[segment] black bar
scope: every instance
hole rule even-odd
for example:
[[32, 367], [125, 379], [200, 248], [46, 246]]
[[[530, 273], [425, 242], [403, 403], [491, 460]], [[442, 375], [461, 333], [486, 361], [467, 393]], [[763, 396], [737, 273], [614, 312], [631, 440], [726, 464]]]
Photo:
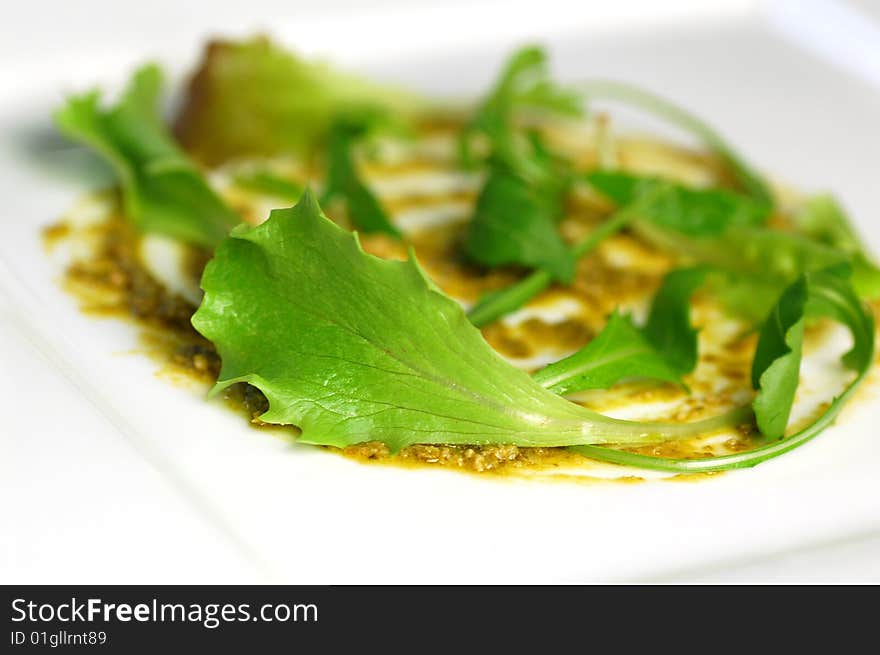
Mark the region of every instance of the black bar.
[[[695, 630], [705, 629], [724, 642], [752, 634], [750, 626], [783, 630], [789, 640], [800, 632], [837, 627], [839, 638], [855, 636], [859, 628], [873, 627], [879, 606], [878, 587], [715, 586], [458, 587], [148, 586], [20, 586], [0, 588], [7, 630], [0, 640], [0, 653], [55, 651], [72, 648], [103, 652], [204, 652], [216, 648], [223, 652], [253, 652], [257, 646], [268, 652], [334, 652], [358, 639], [366, 653], [389, 643], [412, 644], [411, 653], [442, 643], [487, 644], [495, 649], [501, 644], [521, 645], [528, 635], [543, 635], [548, 645], [562, 639], [595, 646], [596, 635], [617, 639], [625, 652], [640, 639], [655, 646], [694, 636]], [[795, 622], [784, 620], [790, 613]]]

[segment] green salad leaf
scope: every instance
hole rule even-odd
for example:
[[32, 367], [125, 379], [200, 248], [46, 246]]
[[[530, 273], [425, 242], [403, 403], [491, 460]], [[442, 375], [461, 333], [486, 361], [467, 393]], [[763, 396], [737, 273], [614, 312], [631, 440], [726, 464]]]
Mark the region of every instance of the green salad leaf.
[[260, 389], [269, 400], [269, 410], [260, 417], [265, 422], [300, 426], [302, 442], [340, 446], [376, 440], [395, 450], [414, 443], [543, 445], [548, 446], [603, 443], [647, 443], [700, 433], [707, 423], [665, 425], [624, 421], [603, 416], [562, 399], [498, 356], [469, 322], [458, 304], [435, 288], [412, 258], [404, 262], [383, 260], [364, 253], [355, 236], [324, 217], [313, 195], [307, 190], [295, 208], [274, 211], [266, 222], [256, 227], [238, 226], [220, 246], [201, 279], [205, 297], [192, 322], [196, 329], [215, 344], [223, 362], [215, 391], [244, 380]]
[[550, 114], [577, 117], [583, 115], [583, 100], [577, 92], [562, 87], [553, 82], [550, 76], [545, 50], [536, 46], [527, 46], [516, 51], [509, 57], [488, 97], [481, 103], [461, 135], [460, 143], [463, 161], [467, 164], [473, 163], [469, 145], [471, 137], [476, 133], [482, 133], [490, 139], [496, 149], [501, 144], [511, 145], [516, 122], [523, 114], [534, 113]]
[[640, 208], [642, 218], [661, 228], [671, 229], [683, 234], [701, 236], [711, 235], [716, 236], [733, 226], [750, 226], [761, 225], [767, 217], [767, 207], [747, 197], [720, 188], [694, 189], [664, 179], [641, 176], [621, 171], [597, 170], [585, 176], [589, 185], [621, 206], [625, 206], [650, 193], [654, 198], [650, 204], [643, 203]]
[[689, 298], [705, 277], [705, 269], [677, 269], [667, 275], [653, 301], [646, 324], [640, 328], [635, 326], [631, 317], [614, 312], [601, 332], [585, 346], [570, 356], [549, 365], [533, 376], [536, 382], [553, 391], [562, 395], [588, 389], [605, 389], [624, 379], [643, 378], [682, 384], [681, 376], [692, 371], [697, 364], [697, 330], [690, 325]]
[[[547, 270], [541, 269], [535, 271], [516, 282], [504, 288], [490, 292], [481, 297], [468, 312], [468, 317], [474, 326], [482, 327], [518, 309], [551, 285], [553, 277]], [[573, 246], [571, 252], [576, 261], [595, 248], [607, 237], [623, 229], [634, 217], [633, 209], [629, 208], [619, 211], [602, 223], [589, 235]]]
[[793, 403], [798, 384], [805, 324], [805, 307], [808, 295], [806, 278], [802, 277], [784, 292], [762, 327], [753, 361], [751, 377], [753, 385], [759, 391], [753, 403], [758, 426], [762, 434], [770, 438], [778, 439], [783, 436]]
[[773, 196], [766, 181], [751, 167], [734, 147], [721, 136], [719, 132], [698, 117], [666, 99], [648, 91], [629, 84], [607, 80], [594, 80], [580, 84], [577, 88], [585, 95], [588, 101], [603, 99], [622, 102], [646, 111], [695, 136], [725, 163], [741, 189], [750, 197], [769, 211], [774, 205]]
[[187, 97], [177, 123], [176, 132], [186, 150], [205, 163], [215, 164], [237, 157], [291, 153], [309, 157], [324, 143], [334, 122], [341, 116], [355, 116], [379, 110], [405, 123], [415, 120], [424, 113], [436, 110], [422, 97], [389, 85], [376, 84], [357, 76], [342, 73], [323, 63], [307, 61], [262, 37], [243, 41], [215, 41], [209, 45], [199, 69], [192, 79]]
[[402, 236], [399, 230], [393, 225], [378, 199], [360, 177], [353, 156], [352, 149], [355, 143], [367, 133], [369, 126], [366, 122], [343, 119], [339, 119], [331, 128], [326, 151], [327, 171], [322, 203], [326, 204], [337, 198], [341, 198], [346, 204], [349, 219], [355, 228], [367, 233], [382, 232], [398, 238]]
[[[743, 197], [718, 189], [694, 190], [666, 181], [636, 176], [620, 172], [593, 171], [584, 179], [620, 206], [616, 212], [580, 242], [570, 249], [575, 262], [594, 249], [606, 238], [631, 225], [664, 247], [686, 253], [687, 244], [694, 240], [694, 235], [702, 236], [707, 246], [723, 248], [723, 242], [717, 238], [735, 226], [763, 222], [765, 214], [763, 207]], [[482, 327], [519, 308], [549, 286], [554, 278], [545, 270], [538, 270], [506, 288], [488, 293], [472, 307], [468, 314], [475, 326]], [[695, 258], [699, 262], [712, 262], [711, 258]]]
[[734, 226], [724, 231], [721, 235], [710, 237], [697, 237], [658, 227], [648, 222], [643, 222], [635, 226], [640, 234], [661, 247], [677, 253], [690, 260], [710, 265], [721, 270], [748, 276], [758, 276], [766, 280], [787, 285], [793, 282], [800, 274], [849, 263], [849, 256], [844, 252], [833, 247], [822, 244], [800, 234], [763, 227]]
[[304, 187], [285, 176], [281, 176], [267, 169], [262, 168], [239, 173], [234, 178], [234, 184], [240, 188], [294, 202], [302, 195]]
[[55, 115], [56, 123], [65, 135], [92, 148], [111, 163], [121, 184], [126, 216], [141, 230], [160, 234], [209, 248], [216, 246], [241, 219], [210, 188], [196, 167], [176, 144], [161, 121], [158, 105], [161, 86], [161, 74], [159, 68], [149, 64], [135, 73], [119, 102], [113, 107], [102, 109], [98, 92], [72, 97]]
[[833, 196], [826, 194], [815, 196], [809, 199], [795, 216], [800, 231], [807, 236], [849, 254], [853, 273], [853, 285], [862, 298], [874, 299], [880, 296], [880, 269], [871, 258], [865, 245], [842, 207]]
[[680, 376], [669, 364], [663, 356], [648, 340], [640, 329], [634, 325], [631, 317], [614, 311], [601, 332], [585, 346], [570, 356], [549, 365], [534, 375], [535, 381], [555, 393], [564, 395], [588, 389], [607, 389], [622, 380], [636, 378], [653, 379], [680, 384]]
[[[767, 441], [753, 449], [728, 455], [698, 459], [683, 459], [656, 457], [596, 446], [579, 446], [572, 449], [586, 456], [625, 465], [676, 472], [707, 472], [749, 467], [785, 453], [809, 441], [831, 425], [845, 404], [867, 376], [874, 358], [875, 346], [875, 328], [873, 315], [856, 294], [847, 275], [849, 269], [844, 265], [802, 275], [783, 293], [761, 332], [754, 362], [753, 375], [759, 390], [753, 405], [756, 420]], [[853, 338], [853, 346], [842, 358], [843, 365], [855, 372], [855, 378], [828, 406], [822, 414], [806, 427], [788, 436], [784, 434], [798, 380], [805, 317], [828, 317], [846, 326]]]
[[701, 267], [683, 269], [676, 269], [666, 275], [653, 301], [643, 332], [646, 338], [663, 357], [670, 367], [680, 375], [693, 371], [698, 361], [697, 342], [698, 331], [691, 325], [690, 314], [690, 297], [703, 284], [708, 270]]
[[490, 171], [478, 198], [473, 216], [469, 224], [464, 246], [469, 259], [491, 267], [512, 264], [518, 264], [547, 271], [553, 278], [569, 284], [574, 276], [576, 259], [558, 229], [557, 224], [561, 209], [561, 194], [555, 190], [546, 190], [529, 182], [508, 168], [496, 165]]
[[460, 139], [464, 163], [473, 164], [469, 145], [473, 134], [480, 133], [488, 139], [491, 150], [486, 181], [479, 195], [464, 242], [464, 252], [471, 261], [490, 267], [515, 264], [546, 271], [555, 279], [569, 284], [574, 275], [576, 260], [557, 228], [572, 178], [569, 164], [546, 149], [537, 132], [524, 130], [520, 124], [523, 112], [536, 111], [581, 115], [580, 101], [577, 95], [559, 87], [551, 81], [544, 52], [537, 47], [522, 48], [511, 56], [492, 91], [463, 130]]

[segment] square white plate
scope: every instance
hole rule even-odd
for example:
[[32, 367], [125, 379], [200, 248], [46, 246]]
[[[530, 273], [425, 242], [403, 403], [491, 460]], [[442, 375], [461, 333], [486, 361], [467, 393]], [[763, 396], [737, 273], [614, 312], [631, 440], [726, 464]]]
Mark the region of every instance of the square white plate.
[[[178, 72], [192, 65], [200, 39], [213, 32], [244, 34], [261, 25], [289, 46], [324, 54], [351, 67], [438, 93], [470, 95], [484, 90], [506, 52], [526, 39], [547, 43], [560, 78], [610, 77], [638, 83], [674, 99], [710, 120], [763, 169], [807, 190], [832, 190], [842, 199], [876, 249], [880, 246], [877, 154], [880, 150], [880, 40], [877, 29], [849, 6], [826, 2], [772, 3], [737, 2], [607, 3], [462, 3], [386, 3], [293, 11], [288, 3], [219, 3], [173, 3], [161, 0], [136, 13], [120, 3], [28, 3], [0, 41], [0, 228], [0, 445], [0, 578], [4, 582], [290, 582], [294, 583], [735, 580], [880, 581], [880, 488], [876, 382], [845, 410], [839, 425], [793, 453], [751, 469], [697, 482], [656, 482], [630, 485], [547, 483], [477, 477], [442, 471], [365, 466], [319, 450], [291, 446], [249, 428], [239, 417], [155, 376], [155, 363], [127, 352], [136, 345], [135, 330], [127, 324], [85, 317], [58, 287], [57, 273], [42, 249], [39, 231], [66, 211], [83, 188], [69, 172], [78, 155], [52, 136], [48, 116], [66, 92], [97, 81], [116, 83], [140, 60], [158, 56]], [[843, 544], [851, 565], [843, 571], [820, 553], [777, 561], [773, 556], [827, 544]]]

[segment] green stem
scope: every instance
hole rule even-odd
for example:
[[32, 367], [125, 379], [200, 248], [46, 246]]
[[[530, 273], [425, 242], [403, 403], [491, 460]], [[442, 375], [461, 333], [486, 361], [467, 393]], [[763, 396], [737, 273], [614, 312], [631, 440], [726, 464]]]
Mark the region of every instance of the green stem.
[[624, 102], [641, 108], [658, 116], [701, 139], [709, 148], [722, 158], [746, 193], [771, 208], [773, 204], [772, 196], [765, 182], [745, 161], [739, 154], [721, 135], [705, 122], [684, 109], [652, 93], [624, 83], [604, 80], [583, 82], [576, 86], [590, 98], [601, 98]]
[[812, 424], [793, 435], [747, 451], [721, 456], [698, 459], [679, 459], [637, 454], [602, 446], [573, 446], [568, 449], [590, 458], [616, 464], [654, 470], [681, 473], [703, 473], [750, 467], [788, 452], [807, 442], [831, 425], [845, 402], [857, 385], [853, 384], [846, 392], [836, 399], [830, 408]]
[[[521, 280], [508, 287], [489, 293], [482, 297], [468, 313], [471, 323], [477, 327], [482, 327], [518, 309], [549, 286], [552, 281], [551, 275], [542, 270], [536, 270]], [[633, 217], [633, 211], [620, 210], [598, 227], [589, 235], [573, 247], [572, 251], [576, 258], [580, 258], [590, 252], [603, 240], [622, 229]]]
[[[750, 405], [744, 405], [712, 417], [687, 423], [661, 423], [634, 421], [614, 418], [603, 415], [596, 422], [596, 434], [602, 437], [601, 443], [615, 443], [619, 445], [647, 445], [659, 443], [674, 439], [679, 440], [708, 435], [726, 428], [733, 428], [746, 424], [754, 424], [754, 414]], [[616, 454], [627, 455], [633, 454], [602, 446], [585, 445], [568, 447], [578, 452], [582, 449], [592, 449], [596, 448]], [[599, 460], [605, 457], [594, 457]]]

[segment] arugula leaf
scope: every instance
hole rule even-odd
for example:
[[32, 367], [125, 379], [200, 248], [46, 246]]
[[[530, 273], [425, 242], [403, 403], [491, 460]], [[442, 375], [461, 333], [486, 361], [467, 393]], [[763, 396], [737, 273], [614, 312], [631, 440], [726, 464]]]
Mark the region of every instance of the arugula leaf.
[[210, 188], [198, 170], [187, 158], [169, 135], [158, 114], [158, 104], [161, 81], [161, 71], [153, 64], [138, 70], [133, 76], [126, 91], [116, 105], [108, 109], [100, 109], [98, 91], [71, 98], [55, 115], [56, 124], [66, 136], [87, 145], [106, 158], [112, 165], [121, 183], [126, 216], [142, 231], [158, 233], [209, 248], [214, 247], [240, 219]]
[[562, 214], [564, 200], [571, 183], [570, 165], [547, 150], [536, 131], [524, 135], [517, 132], [517, 117], [525, 110], [539, 110], [580, 115], [580, 101], [576, 94], [563, 90], [551, 82], [544, 52], [531, 46], [518, 51], [510, 58], [493, 90], [461, 134], [460, 141], [464, 164], [472, 164], [469, 147], [471, 136], [476, 132], [483, 133], [490, 141], [489, 171], [475, 208], [465, 240], [465, 253], [470, 260], [488, 266], [515, 264], [546, 270], [555, 279], [568, 284], [573, 279], [576, 261], [558, 230], [557, 223]]
[[[536, 270], [510, 286], [485, 294], [468, 312], [468, 318], [475, 327], [482, 327], [517, 309], [547, 288], [553, 281], [551, 274], [545, 270]], [[622, 229], [631, 221], [634, 215], [629, 208], [617, 212], [598, 227], [590, 234], [572, 248], [572, 254], [576, 260], [591, 251], [606, 238]]]
[[821, 243], [829, 245], [850, 255], [850, 260], [853, 270], [853, 285], [861, 297], [871, 299], [880, 297], [880, 268], [871, 260], [866, 247], [843, 209], [833, 196], [826, 194], [815, 196], [809, 199], [795, 217], [799, 230], [807, 236]]
[[467, 164], [473, 163], [469, 146], [470, 138], [474, 133], [481, 132], [487, 135], [497, 148], [500, 143], [510, 143], [516, 117], [523, 112], [539, 112], [578, 117], [583, 114], [582, 99], [578, 93], [558, 86], [551, 80], [547, 63], [547, 56], [543, 49], [535, 46], [520, 48], [510, 56], [489, 96], [479, 107], [461, 135], [460, 144], [463, 161]]
[[186, 149], [204, 163], [217, 164], [234, 157], [288, 153], [309, 156], [325, 142], [334, 121], [341, 115], [352, 115], [381, 110], [406, 124], [437, 108], [419, 96], [389, 85], [376, 84], [356, 76], [341, 73], [322, 63], [306, 61], [263, 38], [255, 38], [241, 42], [215, 41], [207, 47], [201, 66], [192, 79], [186, 100], [177, 122], [176, 134]]
[[280, 176], [266, 169], [258, 169], [251, 171], [239, 173], [234, 178], [234, 184], [240, 188], [296, 202], [302, 194], [303, 187], [286, 177]]
[[650, 224], [642, 223], [637, 226], [638, 232], [660, 246], [676, 252], [689, 259], [710, 264], [714, 267], [740, 274], [756, 275], [790, 284], [801, 273], [815, 271], [848, 263], [848, 256], [840, 250], [816, 242], [798, 234], [760, 227], [733, 227], [723, 232], [722, 238], [689, 236], [670, 230], [664, 230]]
[[648, 194], [653, 194], [653, 202], [641, 204], [641, 219], [650, 221], [661, 228], [672, 229], [687, 235], [719, 235], [732, 226], [753, 226], [762, 224], [767, 216], [767, 207], [744, 196], [718, 188], [704, 189], [692, 189], [664, 179], [636, 175], [620, 171], [597, 170], [588, 174], [585, 179], [592, 187], [621, 206], [628, 205]]
[[770, 315], [762, 326], [753, 362], [751, 375], [753, 387], [760, 390], [753, 402], [757, 423], [762, 434], [773, 439], [782, 437], [789, 417], [798, 383], [805, 323], [805, 307], [808, 293], [806, 277], [802, 277], [783, 293]]
[[607, 388], [626, 378], [646, 378], [681, 384], [681, 376], [692, 371], [697, 364], [697, 332], [690, 324], [689, 297], [704, 280], [706, 271], [702, 269], [680, 269], [668, 273], [653, 301], [647, 322], [643, 328], [636, 327], [630, 317], [614, 312], [601, 332], [584, 347], [572, 355], [549, 365], [532, 377], [544, 387], [562, 395], [587, 389]]
[[[620, 204], [619, 210], [571, 250], [575, 261], [594, 249], [601, 241], [631, 224], [660, 244], [688, 254], [686, 248], [676, 244], [692, 242], [684, 234], [698, 234], [716, 237], [733, 226], [746, 222], [763, 220], [763, 211], [749, 201], [720, 190], [691, 190], [669, 182], [637, 177], [622, 173], [596, 171], [585, 178]], [[481, 327], [520, 307], [551, 284], [552, 278], [546, 271], [537, 271], [504, 289], [492, 292], [480, 299], [470, 311], [469, 316], [474, 325]], [[714, 245], [720, 243], [717, 238], [706, 238], [706, 243]]]
[[327, 174], [322, 201], [325, 205], [337, 197], [343, 198], [346, 204], [349, 218], [356, 228], [366, 233], [381, 232], [400, 238], [402, 234], [391, 222], [387, 214], [376, 197], [360, 178], [352, 154], [352, 148], [355, 142], [366, 134], [370, 126], [365, 122], [346, 119], [338, 119], [331, 128], [327, 150]]
[[544, 387], [558, 394], [563, 395], [588, 389], [605, 389], [624, 379], [635, 378], [647, 378], [680, 384], [680, 376], [634, 324], [631, 317], [614, 311], [601, 332], [585, 346], [570, 356], [549, 365], [534, 375], [533, 379]]
[[708, 270], [700, 267], [691, 268], [674, 270], [667, 274], [652, 302], [652, 306], [646, 323], [642, 330], [646, 338], [662, 356], [672, 369], [680, 375], [693, 371], [698, 361], [697, 344], [697, 330], [691, 326], [689, 297], [703, 284]]
[[[873, 313], [864, 306], [849, 281], [842, 273], [847, 268], [838, 266], [822, 271], [806, 273], [784, 293], [767, 322], [782, 320], [782, 327], [768, 327], [761, 335], [764, 343], [759, 345], [760, 356], [756, 355], [755, 371], [760, 389], [754, 408], [758, 422], [771, 442], [751, 450], [724, 456], [690, 460], [648, 456], [597, 446], [579, 446], [572, 449], [588, 457], [625, 465], [676, 472], [707, 472], [749, 467], [785, 453], [809, 441], [831, 425], [847, 401], [865, 379], [873, 361], [875, 349], [875, 328]], [[856, 377], [814, 422], [791, 436], [780, 438], [780, 424], [784, 428], [782, 414], [787, 421], [790, 410], [792, 379], [797, 385], [797, 370], [795, 360], [799, 362], [802, 345], [800, 327], [805, 317], [827, 316], [845, 325], [853, 336], [853, 348], [843, 356], [843, 364], [856, 372]]]
[[757, 422], [762, 434], [769, 438], [781, 438], [784, 433], [798, 384], [805, 322], [807, 318], [825, 316], [846, 324], [853, 334], [854, 346], [843, 358], [843, 365], [862, 374], [866, 372], [873, 358], [873, 317], [863, 307], [850, 282], [851, 270], [848, 266], [839, 266], [802, 276], [783, 293], [761, 330], [752, 369], [752, 384], [759, 391], [753, 403]]
[[578, 89], [590, 100], [602, 98], [624, 102], [647, 111], [692, 134], [701, 140], [705, 145], [725, 162], [735, 179], [746, 194], [760, 204], [765, 206], [768, 212], [774, 205], [773, 198], [768, 185], [762, 178], [718, 132], [698, 117], [669, 101], [643, 89], [624, 83], [605, 80], [597, 80], [579, 84]]
[[[647, 218], [670, 229], [688, 234], [718, 235], [732, 225], [755, 225], [763, 222], [773, 205], [773, 199], [765, 183], [718, 133], [693, 115], [661, 98], [637, 88], [612, 82], [595, 81], [577, 87], [591, 97], [603, 97], [625, 101], [650, 111], [691, 132], [700, 138], [727, 163], [736, 179], [750, 198], [746, 198], [721, 190], [691, 190], [667, 181], [638, 178], [619, 172], [596, 172], [587, 178], [598, 188], [617, 201], [620, 207], [628, 207], [638, 198], [651, 197], [655, 207], [647, 207]], [[475, 325], [483, 326], [518, 308], [550, 285], [552, 278], [545, 270], [532, 273], [507, 289], [491, 292], [479, 300], [468, 314]], [[632, 216], [620, 211], [601, 228], [604, 237], [612, 234], [626, 225]], [[480, 119], [503, 135], [506, 123], [497, 117], [505, 115], [495, 109]], [[599, 242], [591, 237], [574, 248], [575, 252], [587, 253]], [[525, 65], [507, 67], [512, 76]], [[497, 88], [504, 88], [506, 75]], [[497, 104], [502, 107], [509, 106], [502, 101]], [[655, 227], [653, 231], [660, 232], [663, 228]], [[491, 135], [491, 129], [483, 129]]]
[[706, 287], [710, 296], [717, 300], [728, 313], [755, 325], [760, 324], [767, 316], [788, 284], [785, 278], [769, 277], [763, 274], [738, 272], [720, 269], [712, 269], [707, 276]]
[[669, 230], [664, 230], [646, 222], [633, 223], [634, 230], [657, 246], [676, 253], [687, 261], [705, 263], [713, 268], [709, 283], [711, 293], [720, 300], [727, 310], [745, 319], [757, 322], [763, 319], [774, 305], [782, 291], [802, 274], [848, 263], [850, 258], [842, 251], [817, 242], [800, 234], [761, 227], [735, 227], [728, 230], [720, 237], [691, 237]]
[[509, 264], [517, 264], [545, 270], [554, 278], [565, 283], [570, 283], [574, 276], [576, 260], [556, 226], [560, 210], [560, 194], [556, 192], [543, 192], [506, 167], [496, 166], [491, 170], [478, 198], [474, 214], [469, 225], [465, 240], [465, 253], [472, 260], [491, 267]]
[[545, 389], [497, 355], [467, 320], [458, 304], [435, 288], [412, 258], [405, 262], [382, 260], [364, 253], [355, 236], [324, 218], [312, 193], [307, 190], [295, 208], [273, 211], [268, 220], [257, 227], [238, 226], [220, 246], [201, 279], [205, 296], [192, 321], [197, 330], [214, 343], [223, 361], [215, 392], [243, 380], [259, 388], [269, 400], [269, 410], [260, 417], [265, 422], [300, 426], [302, 442], [341, 446], [377, 439], [395, 450], [414, 443], [503, 444], [554, 446], [590, 443], [646, 443], [693, 435], [723, 419], [676, 425], [630, 422], [606, 417], [567, 401]]

